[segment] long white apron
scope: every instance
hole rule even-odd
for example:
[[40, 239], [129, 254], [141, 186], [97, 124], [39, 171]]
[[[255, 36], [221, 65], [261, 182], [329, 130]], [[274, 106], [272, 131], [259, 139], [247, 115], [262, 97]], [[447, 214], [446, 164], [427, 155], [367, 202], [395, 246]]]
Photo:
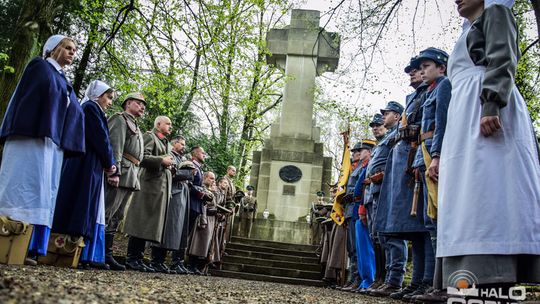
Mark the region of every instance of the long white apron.
[[10, 136], [4, 146], [2, 163], [0, 169], [0, 215], [6, 215], [14, 219], [51, 228], [54, 214], [63, 160], [63, 151], [49, 138], [34, 138], [19, 136]]
[[438, 201], [439, 207], [437, 257], [483, 254], [540, 254], [540, 166], [530, 118], [524, 101], [515, 86], [507, 106], [501, 109], [500, 116], [503, 128], [490, 137], [483, 137], [480, 130], [481, 108], [480, 95], [486, 68], [479, 66], [475, 66], [468, 53], [466, 39], [470, 27], [462, 33], [449, 60], [449, 75], [452, 85], [452, 96], [448, 111], [448, 120], [441, 153]]

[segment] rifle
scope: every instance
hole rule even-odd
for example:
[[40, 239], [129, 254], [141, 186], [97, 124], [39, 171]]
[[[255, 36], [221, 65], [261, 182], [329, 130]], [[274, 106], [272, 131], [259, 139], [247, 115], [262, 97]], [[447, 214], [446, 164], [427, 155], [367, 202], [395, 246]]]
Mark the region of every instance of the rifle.
[[416, 217], [417, 215], [417, 211], [418, 201], [420, 193], [421, 185], [420, 178], [415, 176], [415, 185], [413, 193], [413, 198], [411, 208], [410, 216], [412, 217]]

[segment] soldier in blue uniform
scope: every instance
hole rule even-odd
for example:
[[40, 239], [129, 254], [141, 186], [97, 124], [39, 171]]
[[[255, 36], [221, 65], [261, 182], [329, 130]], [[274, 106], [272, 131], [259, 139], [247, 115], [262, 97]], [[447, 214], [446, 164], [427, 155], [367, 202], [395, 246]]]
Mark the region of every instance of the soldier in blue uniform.
[[389, 154], [381, 191], [380, 202], [377, 213], [376, 228], [380, 233], [411, 241], [413, 254], [413, 270], [411, 284], [402, 290], [398, 285], [376, 293], [379, 296], [389, 296], [395, 299], [400, 299], [423, 293], [432, 285], [434, 266], [434, 255], [429, 233], [425, 226], [423, 216], [423, 195], [414, 195], [417, 182], [414, 176], [412, 167], [418, 145], [422, 113], [420, 107], [425, 100], [428, 86], [422, 82], [419, 68], [414, 61], [406, 70], [411, 78], [411, 86], [415, 87], [416, 91], [407, 97], [406, 107], [395, 137], [396, 143]]
[[[433, 252], [436, 252], [437, 219], [437, 186], [439, 166], [439, 159], [446, 126], [448, 108], [451, 96], [451, 85], [449, 79], [445, 76], [448, 59], [448, 54], [442, 50], [434, 48], [428, 48], [420, 53], [415, 61], [420, 67], [423, 80], [428, 86], [426, 99], [421, 107], [422, 111], [421, 133], [420, 138], [422, 147], [418, 149], [414, 166], [416, 167], [414, 174], [421, 177], [424, 200], [424, 219], [426, 227], [429, 231], [431, 237]], [[413, 299], [436, 301], [445, 301], [445, 293], [439, 290], [435, 290], [426, 295], [416, 295]], [[439, 286], [442, 284], [434, 284], [434, 286]]]
[[404, 109], [402, 105], [394, 101], [390, 101], [381, 112], [383, 116], [383, 125], [387, 130], [386, 134], [379, 142], [372, 155], [372, 158], [367, 170], [367, 177], [366, 182], [369, 183], [369, 191], [370, 195], [365, 197], [367, 201], [371, 200], [373, 203], [367, 203], [368, 213], [368, 220], [373, 240], [375, 244], [375, 250], [377, 255], [377, 247], [381, 252], [384, 251], [384, 257], [379, 259], [385, 259], [384, 266], [381, 260], [379, 268], [376, 271], [379, 279], [366, 290], [364, 293], [376, 295], [387, 295], [400, 287], [403, 281], [405, 270], [405, 266], [407, 259], [407, 246], [406, 241], [389, 236], [381, 235], [377, 231], [375, 223], [380, 203], [380, 198], [381, 188], [385, 173], [386, 164], [390, 150], [393, 146], [399, 120]]
[[357, 213], [359, 203], [354, 200], [354, 190], [356, 183], [359, 178], [362, 169], [361, 162], [361, 148], [362, 144], [360, 141], [350, 150], [352, 154], [352, 159], [351, 163], [352, 167], [352, 172], [349, 177], [346, 188], [346, 194], [343, 199], [345, 203], [345, 220], [344, 224], [347, 230], [347, 254], [350, 262], [349, 271], [349, 277], [347, 282], [342, 289], [344, 291], [352, 291], [358, 288], [360, 281], [358, 274], [356, 248], [355, 223], [358, 218]]
[[360, 172], [355, 185], [354, 192], [354, 200], [356, 206], [358, 204], [355, 225], [355, 241], [358, 273], [360, 280], [359, 287], [354, 291], [358, 291], [366, 289], [374, 282], [375, 276], [375, 259], [374, 250], [371, 242], [367, 219], [367, 211], [364, 200], [366, 184], [364, 182], [366, 178], [367, 169], [371, 156], [372, 150], [376, 143], [375, 141], [367, 139], [361, 141], [360, 148], [360, 159], [361, 163], [359, 167]]

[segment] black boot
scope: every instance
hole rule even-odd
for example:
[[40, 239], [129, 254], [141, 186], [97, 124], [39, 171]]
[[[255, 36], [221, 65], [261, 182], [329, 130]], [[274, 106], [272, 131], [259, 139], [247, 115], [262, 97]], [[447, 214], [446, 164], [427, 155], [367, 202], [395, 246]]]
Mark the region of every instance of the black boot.
[[109, 266], [110, 270], [122, 271], [127, 269], [126, 268], [126, 267], [115, 260], [113, 256], [113, 249], [114, 233], [106, 233], [105, 236], [105, 263]]
[[199, 268], [199, 260], [195, 257], [190, 257], [190, 263], [189, 270], [195, 275], [204, 275], [204, 274]]

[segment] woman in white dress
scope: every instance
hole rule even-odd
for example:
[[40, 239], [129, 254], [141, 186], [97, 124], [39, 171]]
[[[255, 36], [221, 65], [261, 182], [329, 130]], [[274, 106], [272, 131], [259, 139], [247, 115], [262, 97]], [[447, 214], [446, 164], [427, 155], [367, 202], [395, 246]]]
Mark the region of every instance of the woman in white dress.
[[440, 159], [438, 240], [437, 249], [439, 287], [496, 286], [515, 283], [540, 282], [540, 166], [536, 141], [530, 117], [525, 102], [513, 82], [519, 55], [516, 23], [511, 10], [514, 1], [504, 0], [456, 0], [460, 15], [466, 19], [462, 33], [449, 60], [448, 71], [452, 86], [452, 96], [448, 112], [448, 121]]
[[35, 57], [26, 67], [9, 104], [0, 129], [0, 144], [4, 144], [2, 163], [0, 167], [0, 215], [8, 216], [13, 219], [33, 224], [34, 228], [29, 250], [30, 256], [46, 255], [48, 241], [54, 213], [63, 159], [73, 155], [79, 155], [85, 152], [84, 123], [84, 115], [71, 85], [65, 78], [63, 68], [72, 63], [76, 52], [74, 39], [60, 35], [53, 35], [46, 42], [43, 49], [43, 57]]

